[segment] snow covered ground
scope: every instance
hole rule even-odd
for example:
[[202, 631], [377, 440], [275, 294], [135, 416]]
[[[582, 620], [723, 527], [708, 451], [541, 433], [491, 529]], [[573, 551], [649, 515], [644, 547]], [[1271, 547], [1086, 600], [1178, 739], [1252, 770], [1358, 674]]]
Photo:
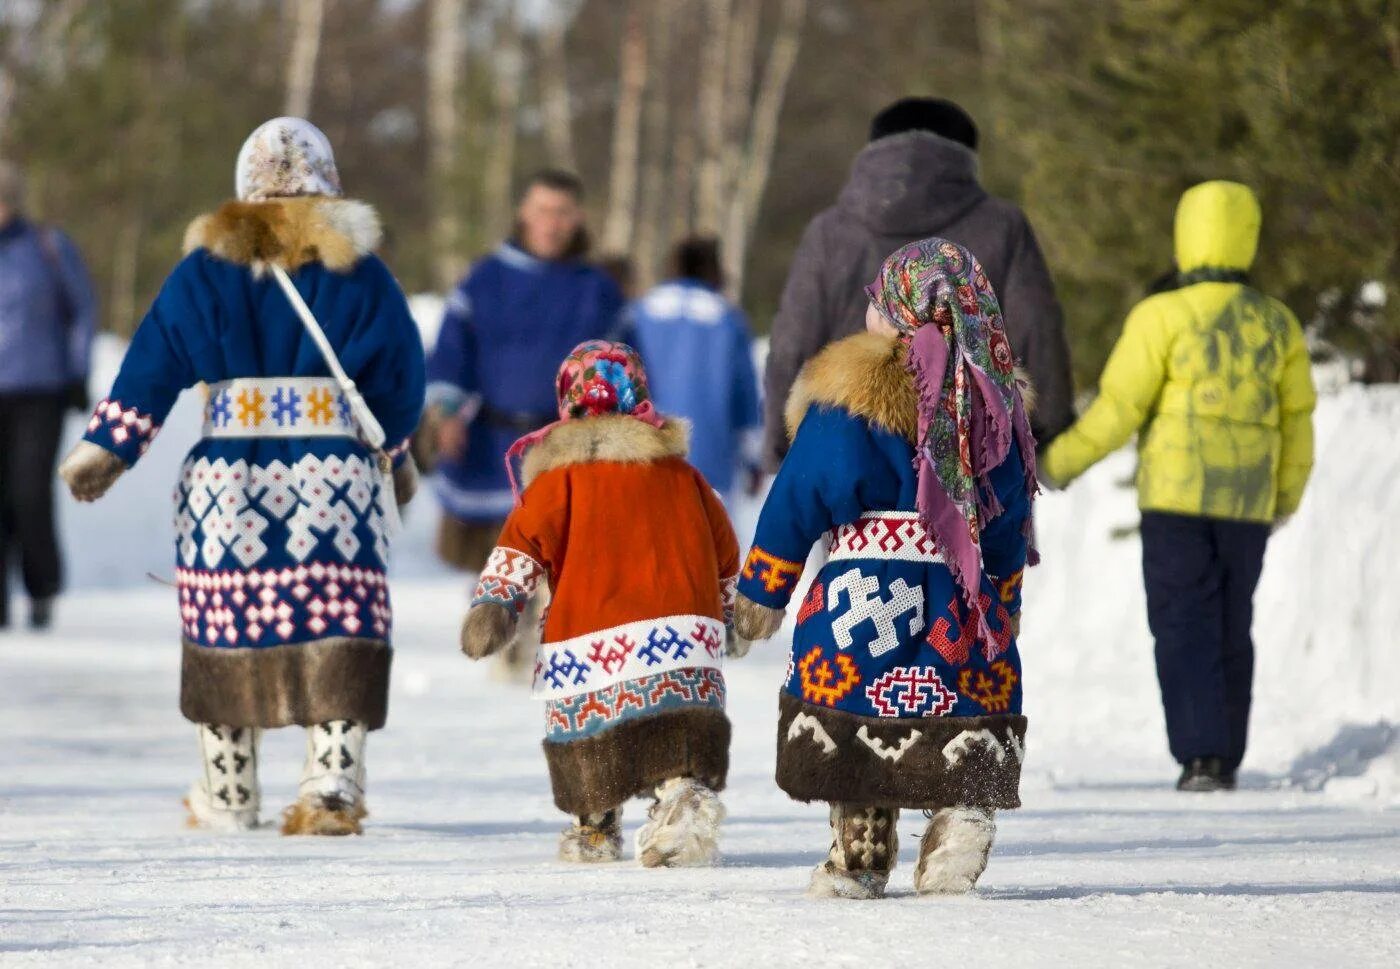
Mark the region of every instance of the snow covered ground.
[[[1044, 499], [1039, 533], [1046, 563], [1030, 580], [1023, 643], [1031, 731], [1022, 810], [1001, 816], [998, 846], [977, 897], [929, 901], [910, 894], [913, 853], [922, 818], [903, 820], [904, 860], [887, 903], [812, 902], [803, 897], [808, 872], [826, 849], [825, 811], [788, 801], [772, 784], [776, 685], [784, 668], [781, 638], [729, 667], [730, 711], [736, 727], [722, 867], [704, 871], [643, 871], [628, 863], [579, 870], [554, 861], [556, 815], [538, 749], [540, 712], [519, 687], [500, 683], [455, 652], [466, 582], [443, 574], [428, 555], [432, 503], [412, 508], [395, 569], [397, 652], [390, 724], [370, 745], [370, 821], [362, 839], [283, 839], [272, 829], [237, 838], [184, 830], [179, 798], [195, 773], [193, 732], [176, 711], [178, 660], [173, 592], [142, 576], [170, 574], [167, 492], [196, 422], [194, 400], [184, 399], [149, 456], [99, 506], [62, 509], [74, 583], [52, 635], [0, 634], [0, 965], [403, 966], [964, 966], [1007, 963], [1023, 966], [1394, 966], [1400, 964], [1400, 603], [1400, 392], [1348, 388], [1324, 399], [1318, 416], [1319, 476], [1298, 518], [1272, 543], [1259, 598], [1257, 700], [1243, 790], [1231, 795], [1179, 796], [1165, 747], [1140, 590], [1129, 455], [1116, 456], [1069, 492]], [[297, 730], [268, 734], [262, 756], [267, 817], [292, 799], [302, 748]], [[628, 833], [640, 823], [641, 805], [631, 806]]]

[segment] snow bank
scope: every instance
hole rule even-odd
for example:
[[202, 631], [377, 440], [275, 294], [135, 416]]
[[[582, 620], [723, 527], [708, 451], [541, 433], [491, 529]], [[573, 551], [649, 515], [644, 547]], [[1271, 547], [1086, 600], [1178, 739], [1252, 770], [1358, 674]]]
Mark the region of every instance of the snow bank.
[[[1346, 385], [1323, 395], [1316, 414], [1317, 464], [1303, 507], [1271, 542], [1257, 600], [1255, 634], [1258, 650], [1255, 706], [1245, 783], [1287, 785], [1380, 804], [1400, 804], [1400, 719], [1400, 649], [1395, 649], [1395, 631], [1400, 628], [1400, 597], [1393, 592], [1400, 569], [1400, 388]], [[1022, 646], [1034, 750], [1028, 782], [1068, 785], [1086, 782], [1084, 747], [1098, 751], [1103, 773], [1157, 780], [1170, 771], [1141, 584], [1132, 452], [1124, 451], [1103, 462], [1065, 493], [1045, 495], [1040, 506], [1039, 536], [1044, 562], [1028, 579]], [[200, 399], [191, 391], [182, 396], [150, 453], [97, 505], [81, 506], [63, 497], [61, 515], [72, 589], [110, 588], [148, 582], [146, 573], [168, 578], [172, 571], [169, 495], [184, 453], [198, 435]], [[430, 551], [437, 514], [428, 488], [408, 513], [392, 570], [399, 581], [446, 575]], [[94, 394], [105, 393], [124, 347], [112, 337], [101, 338], [95, 352]], [[431, 347], [442, 303], [433, 296], [414, 299], [414, 309]], [[735, 515], [741, 537], [750, 536], [758, 507], [750, 502]], [[83, 422], [74, 417], [68, 432], [76, 440]]]

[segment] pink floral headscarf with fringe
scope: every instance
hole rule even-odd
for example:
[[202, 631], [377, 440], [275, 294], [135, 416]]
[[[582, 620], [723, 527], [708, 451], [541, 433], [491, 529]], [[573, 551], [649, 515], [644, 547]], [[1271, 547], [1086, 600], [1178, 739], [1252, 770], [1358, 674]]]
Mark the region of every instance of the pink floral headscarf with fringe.
[[[943, 239], [931, 238], [905, 246], [887, 258], [866, 293], [908, 346], [907, 363], [918, 393], [918, 435], [915, 464], [918, 475], [917, 505], [920, 518], [935, 538], [969, 609], [974, 614], [985, 650], [994, 642], [979, 592], [983, 562], [980, 541], [983, 527], [1004, 511], [990, 482], [990, 473], [1004, 462], [1014, 441], [1025, 467], [1025, 485], [1032, 498], [1036, 494], [1035, 447], [998, 301], [980, 264], [965, 248]], [[1029, 565], [1039, 560], [1034, 548], [1029, 549]], [[1030, 538], [1030, 518], [1025, 531]]]
[[545, 427], [525, 435], [512, 444], [505, 459], [513, 493], [518, 503], [520, 493], [513, 462], [560, 425], [572, 420], [611, 414], [627, 415], [655, 427], [660, 427], [664, 420], [651, 401], [645, 372], [640, 357], [634, 349], [620, 342], [594, 340], [578, 344], [561, 365], [555, 380], [559, 419]]

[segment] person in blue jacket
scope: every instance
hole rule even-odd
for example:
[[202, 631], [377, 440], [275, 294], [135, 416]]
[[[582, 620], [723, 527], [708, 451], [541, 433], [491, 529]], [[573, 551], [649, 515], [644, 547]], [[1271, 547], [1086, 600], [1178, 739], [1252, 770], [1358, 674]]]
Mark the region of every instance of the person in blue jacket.
[[723, 279], [718, 242], [714, 238], [696, 237], [679, 241], [672, 254], [673, 278], [653, 288], [630, 308], [629, 340], [641, 354], [651, 378], [658, 410], [691, 421], [691, 462], [732, 508], [740, 486], [748, 494], [756, 493], [761, 477], [762, 416], [749, 327], [743, 311], [722, 295]]
[[[284, 813], [284, 834], [358, 834], [364, 806], [366, 732], [384, 726], [391, 656], [391, 611], [386, 572], [393, 521], [416, 484], [406, 445], [420, 417], [425, 383], [422, 345], [404, 296], [389, 270], [373, 253], [381, 235], [379, 218], [370, 206], [343, 198], [330, 146], [321, 131], [301, 119], [279, 118], [262, 125], [247, 139], [237, 163], [237, 198], [189, 226], [185, 258], [175, 267], [135, 334], [111, 390], [97, 405], [83, 438], [59, 469], [78, 501], [98, 500], [151, 445], [181, 391], [202, 382], [207, 387], [203, 434], [186, 457], [175, 492], [176, 581], [183, 651], [180, 711], [197, 726], [204, 770], [186, 799], [194, 824], [224, 830], [248, 830], [259, 826], [258, 739], [262, 729], [296, 724], [308, 729], [307, 756], [296, 802]], [[353, 406], [273, 272], [282, 269], [319, 323], [336, 357], [386, 435], [382, 448], [366, 445]]]
[[529, 178], [519, 202], [513, 236], [475, 264], [448, 298], [437, 343], [428, 360], [427, 418], [423, 432], [437, 452], [436, 489], [444, 510], [438, 538], [438, 555], [451, 566], [479, 572], [515, 502], [503, 459], [511, 443], [555, 420], [554, 376], [558, 363], [580, 342], [614, 335], [624, 301], [618, 287], [605, 272], [582, 261], [589, 247], [582, 210], [583, 185], [575, 175], [547, 169]]
[[76, 246], [61, 230], [32, 222], [24, 217], [23, 176], [17, 165], [0, 160], [0, 629], [9, 623], [8, 570], [17, 557], [31, 605], [29, 620], [32, 628], [46, 628], [51, 622], [53, 601], [62, 585], [62, 565], [55, 527], [53, 477], [65, 412], [70, 409], [85, 413], [89, 408], [87, 385], [90, 350], [96, 325], [97, 305], [90, 279]]
[[887, 258], [868, 293], [867, 331], [831, 344], [804, 367], [787, 405], [787, 424], [794, 439], [765, 502], [738, 585], [734, 631], [747, 640], [766, 638], [778, 630], [814, 541], [824, 537], [827, 557], [801, 602], [779, 706], [777, 781], [792, 798], [831, 804], [832, 843], [828, 859], [813, 874], [811, 892], [821, 897], [881, 897], [898, 852], [896, 828], [900, 808], [921, 809], [929, 816], [913, 881], [923, 895], [969, 892], [986, 866], [995, 830], [994, 811], [1017, 807], [1025, 729], [1017, 638], [1023, 569], [1035, 560], [1028, 543], [1035, 481], [1034, 441], [997, 298], [980, 263], [962, 247], [938, 237], [905, 246]]

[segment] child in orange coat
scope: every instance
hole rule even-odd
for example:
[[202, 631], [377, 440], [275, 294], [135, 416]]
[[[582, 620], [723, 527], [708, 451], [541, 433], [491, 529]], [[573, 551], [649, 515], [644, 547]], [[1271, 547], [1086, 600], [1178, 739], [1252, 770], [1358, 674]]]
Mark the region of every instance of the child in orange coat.
[[655, 413], [636, 351], [622, 344], [594, 340], [578, 346], [560, 368], [557, 384], [560, 421], [517, 442], [506, 460], [521, 456], [525, 488], [484, 570], [462, 631], [462, 651], [475, 660], [508, 646], [525, 605], [542, 581], [552, 595], [535, 668], [534, 694], [546, 703], [545, 753], [557, 806], [577, 819], [561, 836], [560, 857], [570, 861], [611, 861], [621, 856], [621, 804], [647, 792], [656, 798], [638, 838], [638, 859], [647, 867], [709, 864], [715, 857], [730, 737], [721, 664], [739, 564], [736, 538], [719, 498], [687, 460], [687, 427]]

